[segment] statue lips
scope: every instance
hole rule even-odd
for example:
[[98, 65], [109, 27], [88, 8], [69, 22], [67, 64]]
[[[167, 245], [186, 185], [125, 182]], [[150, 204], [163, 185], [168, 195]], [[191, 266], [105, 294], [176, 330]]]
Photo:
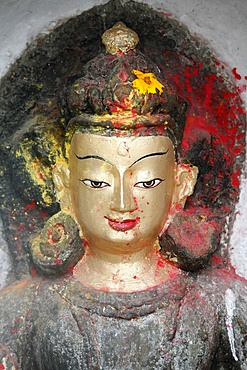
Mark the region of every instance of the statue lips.
[[105, 217], [108, 221], [109, 226], [112, 228], [117, 231], [122, 231], [124, 232], [130, 230], [135, 227], [139, 220], [138, 216], [136, 219], [126, 219], [121, 221], [116, 219], [111, 219], [107, 217]]

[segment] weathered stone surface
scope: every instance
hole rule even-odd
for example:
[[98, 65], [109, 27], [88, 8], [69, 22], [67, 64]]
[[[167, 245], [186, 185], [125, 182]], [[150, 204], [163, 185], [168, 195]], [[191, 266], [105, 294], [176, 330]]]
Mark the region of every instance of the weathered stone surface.
[[246, 286], [227, 270], [206, 269], [202, 275], [185, 274], [170, 280], [168, 284], [141, 292], [127, 293], [111, 293], [89, 289], [70, 278], [44, 280], [37, 278], [21, 283], [8, 291], [1, 299], [0, 304], [2, 314], [0, 327], [2, 335], [1, 340], [6, 344], [3, 352], [5, 368], [10, 369], [13, 364], [18, 369], [32, 370], [71, 369], [100, 369], [104, 370], [121, 369], [132, 370], [143, 369], [154, 370], [163, 369], [182, 370], [219, 369], [230, 370], [247, 368], [246, 357], [246, 346], [244, 339], [246, 332]]

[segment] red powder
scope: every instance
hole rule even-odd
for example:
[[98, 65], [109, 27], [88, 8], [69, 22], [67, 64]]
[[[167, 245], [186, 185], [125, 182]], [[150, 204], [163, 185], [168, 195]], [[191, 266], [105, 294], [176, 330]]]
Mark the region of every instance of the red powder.
[[34, 278], [36, 274], [36, 270], [34, 268], [33, 270], [32, 268], [31, 273], [32, 278]]
[[159, 267], [164, 267], [165, 266], [165, 262], [164, 259], [160, 258], [159, 257], [157, 264]]
[[48, 217], [48, 215], [47, 211], [43, 210], [40, 212], [41, 216], [42, 217]]
[[241, 75], [237, 73], [237, 68], [236, 67], [232, 69], [232, 72], [234, 76], [237, 80], [241, 80]]
[[177, 273], [175, 272], [171, 272], [170, 270], [169, 274], [169, 278], [172, 279], [176, 278], [177, 277]]
[[125, 69], [121, 69], [118, 75], [118, 77], [122, 82], [126, 82], [129, 76], [126, 70]]
[[219, 265], [222, 261], [222, 259], [221, 258], [214, 255], [213, 254], [211, 258], [212, 262], [216, 265]]
[[[188, 65], [184, 65], [182, 61], [178, 59], [174, 59], [174, 54], [166, 50], [164, 58], [173, 60], [172, 67], [166, 71], [166, 77], [177, 89], [177, 93], [187, 100], [189, 107], [187, 114], [186, 126], [182, 146], [183, 154], [184, 158], [190, 149], [192, 144], [200, 133], [214, 135], [225, 148], [225, 154], [224, 158], [228, 166], [235, 162], [235, 157], [244, 151], [244, 134], [239, 131], [245, 115], [240, 95], [244, 91], [246, 91], [246, 85], [236, 86], [229, 89], [224, 82], [224, 79], [214, 73], [209, 73], [201, 63], [192, 62]], [[235, 188], [234, 193], [238, 193], [240, 171], [236, 170], [232, 172], [232, 186]], [[237, 73], [237, 69], [233, 68], [232, 72], [237, 80], [241, 80], [241, 76]], [[226, 68], [217, 61], [215, 65], [222, 69]], [[214, 158], [212, 158], [210, 165], [214, 168]], [[174, 69], [178, 71], [183, 70], [183, 73], [174, 73]], [[200, 238], [198, 235], [198, 244]]]
[[232, 185], [236, 187], [238, 187], [240, 183], [240, 172], [239, 171], [232, 174]]
[[167, 12], [162, 12], [162, 14], [168, 17], [172, 16], [172, 14]]
[[23, 223], [22, 222], [19, 226], [21, 231], [24, 231], [25, 229], [25, 227]]
[[62, 263], [62, 261], [57, 258], [54, 260], [54, 261], [56, 265], [61, 265]]
[[31, 210], [36, 208], [36, 204], [34, 198], [33, 200], [32, 198], [31, 203], [27, 204], [24, 208], [24, 211]]

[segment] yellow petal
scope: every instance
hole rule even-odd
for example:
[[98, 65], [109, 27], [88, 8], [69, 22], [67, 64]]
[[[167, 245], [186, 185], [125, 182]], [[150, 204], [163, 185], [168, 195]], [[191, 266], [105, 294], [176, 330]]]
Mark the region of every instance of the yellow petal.
[[163, 91], [164, 86], [158, 81], [153, 73], [141, 73], [143, 72], [137, 70], [133, 70], [133, 73], [137, 76], [137, 80], [132, 81], [132, 86], [137, 89], [142, 94], [150, 93], [155, 94], [156, 92], [156, 88], [161, 94]]

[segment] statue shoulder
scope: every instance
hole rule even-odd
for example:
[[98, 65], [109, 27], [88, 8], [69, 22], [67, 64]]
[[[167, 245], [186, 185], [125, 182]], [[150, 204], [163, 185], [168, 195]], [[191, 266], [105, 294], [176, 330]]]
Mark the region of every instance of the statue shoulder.
[[49, 321], [56, 320], [58, 315], [65, 310], [69, 310], [68, 306], [64, 298], [60, 296], [56, 286], [62, 286], [63, 282], [60, 278], [53, 279], [49, 279], [37, 276], [11, 285], [0, 292], [0, 359], [0, 364], [4, 365], [4, 368], [8, 370], [15, 368], [16, 364], [21, 364], [23, 369], [35, 369], [38, 367], [32, 362], [36, 360], [33, 353], [33, 344], [35, 340], [35, 333], [39, 330], [39, 326], [43, 327], [45, 321]]
[[215, 269], [209, 269], [204, 276], [199, 278], [200, 286], [205, 288], [205, 292], [209, 303], [214, 309], [215, 314], [214, 314], [218, 321], [217, 326], [217, 336], [220, 344], [216, 352], [215, 363], [223, 368], [240, 369], [247, 369], [246, 357], [247, 359], [246, 345], [247, 321], [246, 313], [247, 311], [247, 283], [245, 279], [239, 276], [230, 268], [223, 268]]
[[11, 285], [0, 292], [0, 331], [1, 335], [0, 340], [0, 362], [4, 367], [4, 369], [14, 369], [19, 360], [19, 347], [22, 347], [32, 330], [32, 316], [31, 312], [32, 300], [32, 296], [35, 289], [32, 285], [31, 278]]
[[246, 350], [244, 346], [247, 329], [246, 317], [247, 307], [247, 287], [246, 282], [231, 271], [226, 269], [220, 269], [208, 268], [199, 273], [190, 274], [188, 280], [187, 289], [187, 293], [181, 302], [175, 335], [173, 340], [175, 351], [181, 355], [175, 358], [181, 370], [186, 362], [186, 368], [200, 368], [201, 362], [208, 363], [208, 359], [211, 359], [213, 368], [236, 369], [246, 369]]

